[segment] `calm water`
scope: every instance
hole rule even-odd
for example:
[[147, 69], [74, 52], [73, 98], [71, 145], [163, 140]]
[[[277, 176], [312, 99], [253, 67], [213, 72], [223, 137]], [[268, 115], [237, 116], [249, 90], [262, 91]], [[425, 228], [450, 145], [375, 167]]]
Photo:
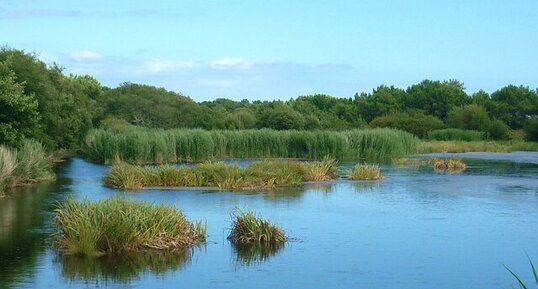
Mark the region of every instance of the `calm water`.
[[[380, 182], [351, 182], [341, 181], [323, 185], [315, 184], [274, 193], [254, 193], [152, 190], [130, 193], [103, 188], [100, 181], [107, 168], [74, 158], [58, 168], [58, 181], [18, 191], [14, 196], [0, 200], [0, 288], [281, 288], [514, 288], [518, 286], [501, 264], [506, 264], [530, 283], [532, 279], [526, 253], [538, 262], [538, 164], [532, 161], [538, 154], [531, 153], [507, 158], [512, 161], [497, 161], [489, 154], [486, 160], [469, 160], [469, 168], [464, 174], [438, 174], [429, 169], [382, 167], [386, 179]], [[96, 200], [117, 195], [160, 203], [174, 204], [193, 220], [205, 220], [208, 226], [209, 240], [203, 247], [173, 254], [141, 254], [116, 258], [83, 259], [61, 256], [51, 250], [48, 238], [54, 205], [69, 197]], [[226, 239], [231, 221], [230, 212], [236, 207], [252, 210], [282, 226], [294, 240], [279, 248], [234, 248]]]

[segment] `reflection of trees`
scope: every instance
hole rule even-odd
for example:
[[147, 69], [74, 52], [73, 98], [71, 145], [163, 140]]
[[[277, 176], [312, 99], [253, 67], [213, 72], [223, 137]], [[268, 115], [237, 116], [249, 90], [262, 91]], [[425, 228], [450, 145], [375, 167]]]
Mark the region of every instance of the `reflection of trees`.
[[33, 271], [37, 257], [45, 250], [46, 246], [45, 241], [48, 237], [47, 233], [36, 229], [42, 228], [45, 222], [43, 212], [46, 206], [45, 201], [49, 192], [57, 188], [56, 183], [44, 183], [29, 187], [21, 187], [4, 198], [0, 199], [0, 266], [1, 270], [0, 279], [0, 288], [9, 288], [12, 283], [17, 282], [18, 279]]
[[258, 264], [264, 262], [282, 250], [285, 246], [285, 242], [265, 242], [261, 243], [243, 244], [236, 243], [232, 243], [232, 245], [236, 254], [236, 260], [237, 262], [248, 266]]
[[184, 267], [191, 259], [191, 248], [186, 250], [166, 251], [152, 251], [131, 253], [117, 256], [83, 257], [58, 254], [56, 260], [60, 265], [64, 277], [73, 281], [83, 281], [106, 282], [110, 281], [128, 283], [129, 281], [137, 278], [144, 273], [150, 273], [160, 275], [170, 271], [175, 271]]

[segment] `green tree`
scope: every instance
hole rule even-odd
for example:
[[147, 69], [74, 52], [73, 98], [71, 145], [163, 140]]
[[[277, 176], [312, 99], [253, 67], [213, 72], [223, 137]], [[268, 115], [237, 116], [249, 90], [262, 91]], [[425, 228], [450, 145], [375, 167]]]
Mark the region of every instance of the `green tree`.
[[39, 122], [39, 117], [37, 109], [38, 105], [37, 100], [31, 95], [25, 95], [23, 87], [21, 84], [15, 82], [15, 76], [8, 66], [6, 62], [0, 62], [0, 144], [4, 144], [10, 146], [17, 147], [21, 145], [23, 139], [32, 137], [38, 128]]
[[515, 129], [519, 129], [523, 127], [529, 118], [538, 116], [538, 92], [531, 90], [527, 87], [521, 86], [508, 85], [492, 93], [491, 100], [490, 112], [494, 118], [502, 120], [512, 128]]
[[485, 131], [488, 126], [490, 122], [489, 116], [485, 108], [476, 104], [470, 104], [462, 107], [455, 107], [450, 110], [448, 114], [447, 121], [447, 125], [450, 127], [470, 130], [474, 130]]
[[470, 102], [470, 97], [465, 93], [463, 83], [455, 80], [443, 81], [424, 80], [421, 83], [410, 86], [407, 90], [407, 95], [405, 105], [407, 109], [417, 109], [422, 111], [426, 114], [435, 116], [443, 121], [445, 121], [450, 110], [455, 107], [461, 106]]
[[368, 122], [380, 116], [397, 113], [403, 111], [403, 102], [407, 96], [405, 90], [392, 86], [381, 85], [375, 89], [372, 94], [355, 94], [355, 100], [359, 109], [360, 115]]

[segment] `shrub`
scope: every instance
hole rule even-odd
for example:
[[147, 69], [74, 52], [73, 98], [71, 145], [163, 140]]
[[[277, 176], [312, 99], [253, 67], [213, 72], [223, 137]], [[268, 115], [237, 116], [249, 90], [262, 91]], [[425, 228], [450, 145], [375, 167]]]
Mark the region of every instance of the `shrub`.
[[525, 128], [526, 136], [527, 140], [534, 141], [538, 141], [538, 117], [534, 117], [528, 120], [527, 120]]
[[442, 121], [437, 118], [433, 116], [426, 115], [419, 113], [409, 115], [411, 114], [394, 114], [378, 117], [372, 120], [369, 124], [372, 128], [381, 127], [386, 127], [390, 128], [399, 129], [413, 134], [421, 138], [426, 137], [428, 133], [433, 130], [439, 129], [443, 127]]
[[510, 138], [510, 128], [503, 122], [499, 120], [494, 120], [487, 124], [486, 129], [488, 135], [490, 139], [497, 140], [505, 140]]
[[483, 132], [471, 130], [467, 130], [451, 128], [447, 128], [449, 129], [444, 129], [431, 131], [428, 135], [428, 138], [432, 140], [447, 141], [459, 140], [460, 141], [478, 141], [486, 139], [486, 134]]

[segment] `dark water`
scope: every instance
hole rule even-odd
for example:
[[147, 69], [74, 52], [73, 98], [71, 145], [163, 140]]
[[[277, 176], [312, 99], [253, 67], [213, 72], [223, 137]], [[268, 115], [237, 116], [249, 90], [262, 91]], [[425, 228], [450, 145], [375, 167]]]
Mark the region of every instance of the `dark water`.
[[[526, 254], [538, 261], [538, 164], [522, 162], [485, 160], [468, 160], [469, 168], [464, 174], [438, 174], [429, 169], [382, 167], [386, 178], [380, 182], [354, 182], [340, 181], [329, 184], [310, 184], [303, 187], [268, 193], [244, 193], [156, 190], [128, 193], [103, 188], [100, 183], [106, 167], [87, 163], [80, 159], [72, 159], [59, 168], [59, 179], [55, 182], [17, 191], [13, 196], [0, 200], [0, 288], [310, 288], [514, 288], [518, 285], [501, 264], [506, 264], [531, 284], [532, 279]], [[70, 197], [95, 200], [117, 195], [136, 199], [174, 204], [193, 220], [207, 221], [209, 237], [206, 245], [183, 252], [135, 254], [113, 258], [84, 259], [62, 256], [51, 250], [48, 238], [54, 204]], [[239, 248], [232, 246], [226, 239], [231, 221], [230, 214], [236, 207], [252, 210], [282, 226], [293, 239], [283, 247]]]

